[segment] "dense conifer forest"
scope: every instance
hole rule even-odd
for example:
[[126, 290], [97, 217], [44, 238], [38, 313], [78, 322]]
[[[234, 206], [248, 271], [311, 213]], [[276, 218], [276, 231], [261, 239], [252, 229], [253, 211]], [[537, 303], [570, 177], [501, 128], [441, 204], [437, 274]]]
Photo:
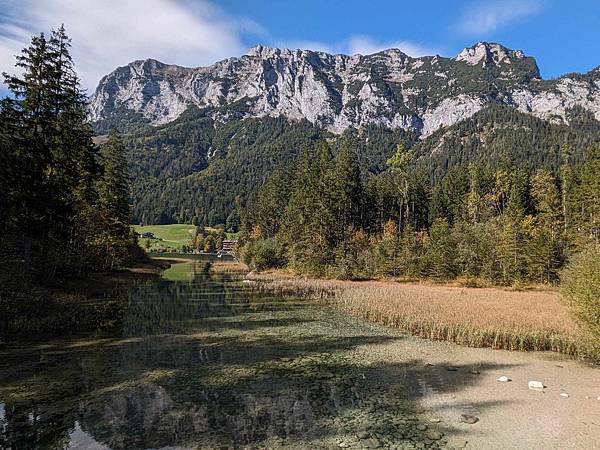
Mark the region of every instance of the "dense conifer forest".
[[597, 248], [600, 240], [600, 145], [591, 145], [581, 164], [577, 164], [572, 148], [564, 144], [556, 150], [560, 154], [548, 166], [535, 168], [519, 162], [509, 151], [488, 164], [459, 164], [452, 166], [438, 182], [433, 182], [426, 168], [413, 164], [415, 154], [400, 143], [387, 162], [387, 169], [379, 174], [365, 176], [351, 140], [347, 140], [337, 148], [322, 140], [305, 148], [296, 163], [288, 169], [276, 171], [256, 194], [252, 195], [242, 216], [243, 256], [250, 265], [259, 269], [276, 266], [288, 266], [305, 273], [346, 278], [359, 278], [379, 276], [429, 277], [439, 279], [465, 278], [507, 285], [527, 283], [552, 283], [558, 281], [560, 271], [571, 256], [590, 246]]

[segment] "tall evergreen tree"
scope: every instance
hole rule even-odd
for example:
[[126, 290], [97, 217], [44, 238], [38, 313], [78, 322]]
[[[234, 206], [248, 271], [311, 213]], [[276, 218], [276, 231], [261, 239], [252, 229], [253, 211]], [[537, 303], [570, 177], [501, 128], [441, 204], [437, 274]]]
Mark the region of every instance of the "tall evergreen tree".
[[63, 27], [57, 31], [53, 32], [49, 41], [43, 34], [32, 39], [31, 45], [23, 50], [16, 63], [23, 73], [21, 77], [4, 74], [5, 82], [13, 94], [14, 101], [5, 103], [3, 109], [12, 111], [9, 115], [13, 120], [2, 124], [13, 131], [8, 151], [12, 154], [12, 162], [19, 170], [12, 170], [10, 186], [13, 192], [11, 197], [16, 209], [13, 221], [20, 233], [21, 249], [23, 256], [25, 273], [29, 274], [32, 269], [42, 269], [45, 278], [52, 277], [61, 261], [70, 259], [64, 250], [75, 248], [69, 245], [73, 237], [71, 220], [75, 216], [77, 196], [75, 190], [80, 184], [83, 174], [79, 161], [86, 160], [88, 168], [92, 167], [94, 148], [91, 141], [91, 130], [85, 118], [85, 99], [81, 93], [68, 51], [69, 42]]
[[579, 209], [579, 226], [585, 238], [593, 242], [596, 248], [600, 248], [600, 143], [590, 149], [586, 157], [582, 170], [580, 192], [579, 198], [580, 202]]
[[321, 270], [334, 259], [336, 239], [336, 208], [332, 196], [334, 181], [331, 168], [332, 164], [332, 156], [330, 146], [324, 141], [320, 141], [316, 146], [306, 148], [302, 153], [298, 163], [289, 201], [284, 216], [284, 226], [281, 236], [288, 250], [290, 263], [295, 267], [316, 272]]
[[337, 155], [334, 162], [333, 174], [332, 199], [335, 204], [335, 212], [338, 238], [342, 240], [348, 228], [358, 228], [362, 227], [362, 207], [363, 189], [358, 159], [355, 152], [346, 143]]
[[107, 266], [111, 268], [116, 265], [127, 261], [131, 240], [131, 214], [129, 200], [129, 177], [127, 171], [126, 149], [118, 132], [114, 129], [109, 132], [107, 143], [102, 148], [103, 173], [98, 185], [98, 214], [100, 218], [99, 242], [107, 249], [105, 253]]
[[563, 243], [564, 231], [562, 227], [563, 221], [561, 210], [561, 202], [555, 178], [547, 171], [542, 170], [534, 175], [531, 180], [531, 191], [536, 210], [536, 221], [530, 240], [523, 250], [527, 258], [531, 278], [541, 282], [549, 283], [556, 280], [563, 260]]

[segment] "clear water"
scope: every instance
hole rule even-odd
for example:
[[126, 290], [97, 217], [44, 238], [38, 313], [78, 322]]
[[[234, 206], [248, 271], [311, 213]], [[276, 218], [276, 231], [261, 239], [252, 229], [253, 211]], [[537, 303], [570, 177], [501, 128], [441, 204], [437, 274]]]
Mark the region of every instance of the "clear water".
[[327, 306], [299, 299], [284, 299], [253, 293], [248, 285], [226, 274], [206, 274], [201, 262], [174, 265], [161, 279], [139, 286], [130, 293], [127, 317], [117, 332], [0, 351], [0, 448], [21, 449], [37, 448], [118, 449], [199, 448], [420, 448], [441, 446], [445, 441], [427, 439], [421, 411], [413, 405], [411, 366], [373, 364], [364, 348], [402, 338], [351, 318]]

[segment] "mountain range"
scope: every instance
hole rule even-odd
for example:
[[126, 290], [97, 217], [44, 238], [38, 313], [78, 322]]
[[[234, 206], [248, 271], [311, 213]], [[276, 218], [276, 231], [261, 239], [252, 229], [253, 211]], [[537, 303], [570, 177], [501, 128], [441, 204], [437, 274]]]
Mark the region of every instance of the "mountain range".
[[[134, 208], [136, 219], [143, 222], [188, 221], [195, 217], [206, 223], [224, 222], [236, 203], [243, 203], [249, 192], [255, 189], [275, 166], [291, 163], [298, 149], [289, 149], [289, 145], [301, 146], [301, 140], [352, 134], [361, 143], [359, 156], [366, 170], [374, 173], [384, 169], [384, 163], [398, 141], [414, 147], [421, 160], [434, 159], [440, 163], [431, 170], [441, 176], [452, 161], [486, 157], [500, 143], [520, 146], [526, 141], [526, 150], [520, 149], [523, 161], [551, 164], [552, 148], [560, 144], [572, 145], [579, 154], [596, 138], [600, 122], [600, 66], [586, 74], [568, 74], [553, 80], [543, 80], [534, 58], [496, 43], [480, 42], [451, 58], [436, 56], [413, 58], [394, 48], [370, 55], [337, 55], [305, 50], [292, 50], [256, 46], [240, 57], [229, 58], [207, 67], [189, 68], [164, 64], [155, 60], [134, 61], [104, 77], [90, 99], [89, 115], [99, 135], [116, 126], [126, 133], [134, 168]], [[503, 132], [499, 142], [489, 130], [507, 130], [521, 137], [519, 142], [506, 143], [507, 133]], [[219, 198], [219, 190], [209, 182], [236, 194], [231, 198]], [[255, 169], [241, 174], [238, 164], [253, 164]], [[462, 129], [469, 130], [465, 139], [455, 139]], [[528, 128], [525, 134], [513, 131]], [[546, 140], [551, 135], [556, 142]]]

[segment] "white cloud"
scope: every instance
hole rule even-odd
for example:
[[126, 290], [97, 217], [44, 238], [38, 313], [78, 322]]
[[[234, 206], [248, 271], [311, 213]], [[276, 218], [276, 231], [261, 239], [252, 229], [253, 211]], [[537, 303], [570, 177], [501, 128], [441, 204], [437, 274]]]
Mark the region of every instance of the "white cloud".
[[493, 32], [503, 27], [524, 19], [541, 11], [543, 6], [540, 0], [478, 0], [476, 4], [469, 9], [465, 10], [461, 18], [455, 26], [455, 30], [463, 34], [472, 36], [483, 35]]
[[72, 54], [84, 86], [90, 90], [94, 88], [101, 77], [118, 67], [137, 59], [155, 58], [164, 62], [194, 67], [211, 64], [220, 59], [243, 53], [245, 49], [240, 36], [244, 33], [264, 35], [262, 27], [249, 19], [229, 17], [217, 6], [207, 0], [87, 0], [0, 0], [0, 58], [0, 71], [14, 72], [14, 55], [29, 42], [31, 35], [59, 27], [63, 22], [73, 42]]
[[419, 44], [408, 41], [378, 41], [368, 36], [360, 35], [354, 35], [342, 41], [332, 44], [316, 41], [289, 41], [279, 42], [277, 46], [295, 49], [303, 49], [319, 51], [335, 54], [342, 54], [353, 55], [357, 54], [366, 55], [377, 53], [383, 50], [392, 48], [396, 48], [409, 55], [415, 57], [430, 55], [434, 55], [439, 52], [435, 49], [426, 47]]

